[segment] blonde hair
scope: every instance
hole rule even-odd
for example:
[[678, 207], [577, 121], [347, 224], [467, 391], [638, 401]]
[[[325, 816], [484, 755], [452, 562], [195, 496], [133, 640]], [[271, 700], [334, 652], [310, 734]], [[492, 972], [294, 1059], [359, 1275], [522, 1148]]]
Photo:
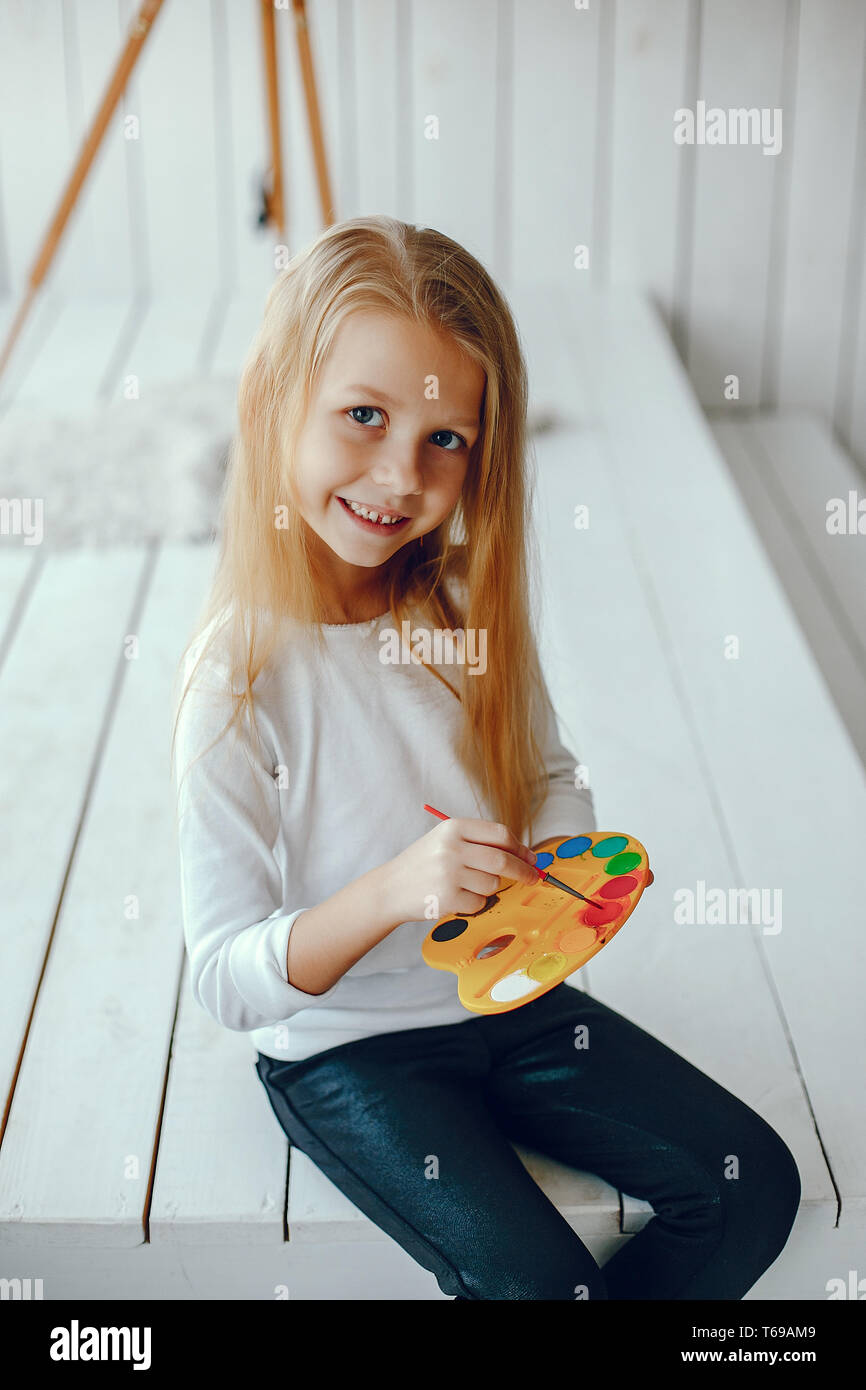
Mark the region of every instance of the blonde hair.
[[[315, 380], [344, 316], [357, 309], [371, 309], [402, 316], [445, 334], [485, 372], [479, 436], [471, 449], [462, 495], [450, 516], [418, 543], [407, 543], [391, 557], [385, 575], [390, 613], [398, 629], [413, 603], [434, 628], [487, 630], [487, 673], [464, 681], [462, 696], [445, 681], [464, 707], [458, 759], [496, 817], [518, 835], [531, 821], [547, 794], [547, 775], [533, 724], [540, 716], [540, 669], [529, 610], [529, 488], [526, 461], [527, 374], [516, 328], [507, 303], [481, 264], [454, 240], [437, 231], [384, 216], [366, 216], [332, 224], [289, 262], [268, 291], [263, 320], [248, 352], [238, 387], [238, 428], [232, 440], [221, 506], [218, 562], [204, 611], [182, 658], [228, 608], [223, 631], [234, 710], [223, 732], [246, 714], [255, 729], [254, 686], [282, 637], [282, 621], [291, 617], [321, 648], [326, 610], [312, 570], [307, 525], [296, 506], [292, 447], [304, 422]], [[452, 576], [459, 579], [466, 596], [462, 613], [445, 587]], [[187, 684], [177, 708], [172, 737], [172, 763], [178, 720]], [[196, 668], [217, 634], [203, 643]]]

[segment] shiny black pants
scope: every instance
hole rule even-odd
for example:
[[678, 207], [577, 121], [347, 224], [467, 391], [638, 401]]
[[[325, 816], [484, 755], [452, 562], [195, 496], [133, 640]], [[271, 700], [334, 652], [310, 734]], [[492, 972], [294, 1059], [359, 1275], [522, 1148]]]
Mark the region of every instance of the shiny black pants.
[[[355, 1205], [436, 1277], [442, 1293], [466, 1299], [523, 1300], [625, 1299], [630, 1300], [740, 1300], [785, 1247], [801, 1198], [798, 1168], [786, 1144], [760, 1115], [650, 1034], [579, 989], [564, 983], [519, 1009], [449, 1025], [382, 1034], [334, 1047], [309, 1058], [284, 1063], [259, 1053], [256, 1069], [283, 1130]], [[509, 1139], [589, 1173], [652, 1205], [654, 1216], [599, 1269], [591, 1253], [522, 1165]]]

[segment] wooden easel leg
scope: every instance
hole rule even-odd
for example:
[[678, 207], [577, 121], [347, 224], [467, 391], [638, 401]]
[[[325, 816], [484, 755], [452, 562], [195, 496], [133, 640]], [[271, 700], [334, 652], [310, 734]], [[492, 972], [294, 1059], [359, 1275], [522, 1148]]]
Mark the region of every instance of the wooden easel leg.
[[305, 94], [308, 123], [313, 152], [323, 226], [330, 226], [336, 219], [330, 187], [317, 93], [309, 40], [305, 0], [292, 0], [298, 54]]
[[76, 164], [63, 192], [28, 277], [28, 289], [16, 314], [0, 355], [0, 377], [4, 370], [36, 294], [53, 260], [68, 220], [74, 208], [81, 188], [102, 142], [109, 122], [164, 0], [143, 0], [138, 13], [130, 26], [129, 37], [81, 149]]
[[270, 188], [264, 191], [264, 221], [275, 224], [281, 237], [285, 241], [285, 212], [283, 194], [282, 163], [277, 57], [275, 37], [273, 0], [260, 0], [267, 121], [271, 154], [270, 172], [271, 176]]
[[[28, 277], [28, 288], [16, 313], [0, 354], [1, 377], [37, 293], [48, 271], [83, 184], [101, 144], [110, 120], [164, 0], [142, 0], [140, 8], [130, 27], [128, 39], [59, 202]], [[305, 0], [292, 0], [298, 51], [323, 222], [326, 227], [336, 219], [330, 188], [317, 93], [308, 34]], [[272, 187], [266, 198], [266, 210], [284, 238], [285, 230], [276, 50], [274, 31], [273, 0], [261, 0], [268, 122], [271, 151]]]

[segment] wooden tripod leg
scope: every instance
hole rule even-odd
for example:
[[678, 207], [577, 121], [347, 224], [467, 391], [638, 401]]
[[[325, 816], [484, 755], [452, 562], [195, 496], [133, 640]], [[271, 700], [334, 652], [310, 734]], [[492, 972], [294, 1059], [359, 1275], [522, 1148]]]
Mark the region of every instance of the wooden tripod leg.
[[292, 0], [298, 54], [305, 94], [309, 131], [312, 144], [323, 226], [330, 226], [336, 219], [330, 187], [317, 92], [309, 40], [305, 0]]
[[81, 149], [75, 166], [60, 199], [28, 278], [28, 289], [15, 317], [0, 354], [0, 377], [4, 370], [36, 294], [53, 260], [65, 228], [85, 179], [102, 142], [109, 122], [156, 17], [164, 0], [143, 0], [138, 14], [130, 26], [129, 37]]
[[275, 39], [273, 0], [260, 0], [267, 120], [271, 154], [271, 187], [264, 192], [264, 206], [267, 221], [276, 225], [283, 240], [286, 234], [282, 171], [282, 148], [281, 143], [277, 57]]

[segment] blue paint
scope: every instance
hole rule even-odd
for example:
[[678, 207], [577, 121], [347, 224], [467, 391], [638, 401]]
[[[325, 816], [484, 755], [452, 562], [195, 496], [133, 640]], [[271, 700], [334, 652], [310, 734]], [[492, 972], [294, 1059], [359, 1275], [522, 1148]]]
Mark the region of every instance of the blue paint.
[[539, 852], [535, 862], [536, 867], [542, 871], [546, 870], [553, 861], [553, 855], [548, 852]]
[[575, 857], [584, 853], [591, 843], [591, 839], [585, 835], [581, 835], [564, 841], [556, 850], [556, 857], [564, 859]]

